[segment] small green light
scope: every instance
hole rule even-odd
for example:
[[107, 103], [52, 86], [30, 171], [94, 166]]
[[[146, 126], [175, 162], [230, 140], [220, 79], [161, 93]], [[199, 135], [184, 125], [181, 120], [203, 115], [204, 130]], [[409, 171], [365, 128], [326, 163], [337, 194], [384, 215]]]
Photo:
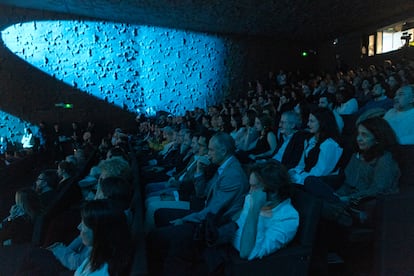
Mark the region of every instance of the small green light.
[[303, 53], [302, 51], [302, 56], [304, 57], [308, 56], [308, 54], [305, 50]]
[[73, 104], [66, 103], [64, 106], [64, 108], [68, 109], [72, 109], [73, 108]]

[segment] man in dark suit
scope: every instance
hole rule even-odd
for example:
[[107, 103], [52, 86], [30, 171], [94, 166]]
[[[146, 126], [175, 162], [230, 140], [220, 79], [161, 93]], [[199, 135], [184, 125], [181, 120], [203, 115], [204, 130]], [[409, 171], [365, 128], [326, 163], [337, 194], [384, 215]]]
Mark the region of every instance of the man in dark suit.
[[175, 226], [186, 222], [200, 222], [206, 217], [207, 213], [217, 214], [219, 211], [225, 216], [231, 217], [242, 209], [244, 197], [248, 190], [247, 178], [238, 160], [233, 156], [235, 148], [233, 139], [227, 133], [218, 133], [211, 138], [209, 145], [209, 150], [208, 155], [211, 162], [216, 165], [219, 166], [215, 175], [208, 181], [204, 178], [204, 170], [206, 166], [201, 158], [197, 165], [197, 169], [195, 181], [195, 188], [197, 196], [206, 198], [205, 208], [198, 212], [192, 213], [182, 218], [172, 222]]
[[197, 165], [197, 171], [195, 177], [195, 187], [197, 196], [206, 196], [205, 207], [198, 212], [194, 212], [171, 221], [171, 225], [157, 229], [150, 233], [148, 240], [148, 254], [150, 261], [150, 272], [155, 275], [159, 273], [171, 275], [184, 275], [191, 265], [191, 260], [196, 256], [199, 251], [197, 247], [198, 243], [193, 240], [193, 230], [196, 225], [205, 219], [208, 213], [216, 214], [220, 213], [222, 217], [230, 219], [237, 214], [242, 209], [244, 197], [248, 190], [248, 185], [247, 178], [239, 162], [234, 156], [235, 146], [233, 138], [229, 135], [225, 133], [219, 132], [210, 139], [208, 156], [211, 162], [218, 166], [217, 172], [208, 182], [204, 176], [204, 171], [207, 163], [200, 159]]
[[297, 130], [301, 123], [299, 115], [293, 111], [287, 111], [283, 113], [279, 122], [279, 133], [277, 138], [277, 142], [278, 142], [275, 155], [272, 158], [282, 163], [288, 169], [295, 167], [299, 162], [303, 152], [304, 148], [304, 140], [309, 137], [309, 133], [302, 131]]

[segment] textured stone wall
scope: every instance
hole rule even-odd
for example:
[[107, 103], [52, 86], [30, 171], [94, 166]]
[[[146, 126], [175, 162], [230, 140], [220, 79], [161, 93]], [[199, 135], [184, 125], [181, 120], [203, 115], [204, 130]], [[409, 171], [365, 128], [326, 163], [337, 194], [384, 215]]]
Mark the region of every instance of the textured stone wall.
[[[158, 110], [164, 110], [181, 115], [186, 109], [218, 103], [244, 82], [243, 73], [244, 68], [243, 43], [234, 42], [230, 36], [225, 37], [161, 28], [76, 20], [60, 15], [8, 8], [0, 10], [0, 30], [1, 34], [0, 55], [0, 112], [1, 118], [0, 135], [9, 136], [13, 133], [21, 133], [25, 125], [30, 123], [35, 124], [42, 120], [48, 123], [59, 122], [68, 125], [72, 121], [85, 122], [89, 120], [95, 121], [99, 125], [108, 125], [108, 129], [115, 126], [134, 127], [133, 119], [138, 111], [152, 113]], [[54, 106], [58, 103], [73, 103], [74, 109], [63, 109]]]
[[229, 75], [240, 75], [240, 70], [243, 66], [242, 53], [238, 52], [238, 64], [233, 68], [224, 65], [230, 64], [228, 53], [240, 49], [231, 40], [211, 35], [162, 28], [100, 22], [76, 21], [34, 21], [13, 25], [2, 31], [2, 38], [6, 46], [17, 55], [37, 68], [69, 85], [105, 101], [135, 113], [139, 109], [152, 112], [163, 110], [176, 114], [183, 114], [186, 109], [192, 109], [196, 106], [205, 106], [221, 102], [230, 89]]
[[[186, 110], [198, 106], [202, 107], [219, 102], [227, 96], [234, 97], [244, 93], [244, 88], [250, 79], [266, 75], [267, 71], [280, 68], [297, 69], [300, 45], [279, 42], [266, 38], [245, 37], [228, 35], [222, 36], [161, 28], [89, 21], [61, 14], [41, 12], [0, 6], [0, 111], [3, 116], [12, 116], [23, 123], [15, 128], [22, 130], [26, 123], [37, 124], [40, 120], [48, 123], [59, 122], [64, 125], [69, 125], [71, 121], [85, 122], [90, 120], [110, 130], [114, 127], [135, 128], [134, 121], [137, 111], [153, 113], [158, 110], [166, 110], [176, 114], [181, 114]], [[64, 109], [56, 107], [56, 103], [73, 103], [74, 109]]]

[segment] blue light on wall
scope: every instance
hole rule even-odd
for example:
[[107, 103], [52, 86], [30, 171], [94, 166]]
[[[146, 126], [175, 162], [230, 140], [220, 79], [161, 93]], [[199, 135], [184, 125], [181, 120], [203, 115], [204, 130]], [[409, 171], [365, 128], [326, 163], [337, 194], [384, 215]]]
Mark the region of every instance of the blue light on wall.
[[29, 127], [35, 135], [38, 131], [39, 130], [37, 126], [31, 125], [29, 122], [21, 120], [21, 119], [8, 113], [4, 112], [0, 110], [0, 137], [8, 138], [7, 139], [8, 141], [14, 143], [19, 143], [24, 133], [24, 128]]
[[1, 36], [6, 46], [19, 57], [48, 74], [80, 90], [133, 112], [144, 112], [153, 113], [159, 110], [165, 110], [178, 115], [197, 106], [202, 107], [220, 102], [224, 97], [230, 86], [228, 75], [229, 68], [225, 66], [231, 42], [220, 37], [212, 35], [154, 27], [112, 23], [79, 21], [34, 21], [11, 26], [1, 32]]

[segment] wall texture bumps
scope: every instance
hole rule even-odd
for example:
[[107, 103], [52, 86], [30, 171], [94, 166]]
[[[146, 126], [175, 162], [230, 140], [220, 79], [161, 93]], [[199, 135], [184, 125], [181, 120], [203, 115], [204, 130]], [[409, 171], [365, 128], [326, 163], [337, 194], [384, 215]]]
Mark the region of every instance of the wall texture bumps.
[[[88, 21], [35, 21], [15, 24], [2, 31], [2, 38], [8, 48], [21, 58], [50, 75], [80, 90], [132, 112], [145, 112], [153, 115], [156, 111], [163, 110], [176, 114], [183, 114], [186, 109], [190, 110], [197, 106], [202, 107], [218, 103], [224, 99], [231, 89], [231, 76], [239, 76], [243, 67], [243, 53], [239, 44], [233, 43], [231, 39], [205, 34], [155, 27]], [[232, 57], [238, 57], [237, 61]]]
[[[82, 122], [93, 121], [99, 127], [109, 131], [116, 127], [135, 130], [134, 121], [137, 111], [152, 113], [160, 109], [179, 114], [196, 106], [202, 107], [219, 101], [227, 96], [236, 97], [243, 94], [247, 81], [259, 78], [269, 71], [281, 68], [295, 69], [300, 62], [297, 48], [302, 46], [270, 39], [249, 36], [229, 35], [218, 36], [163, 28], [85, 21], [81, 18], [63, 14], [15, 8], [0, 5], [0, 115], [1, 119], [0, 134], [9, 137], [13, 134], [20, 135], [25, 125], [44, 121], [50, 125], [58, 121], [64, 128], [74, 121]], [[55, 108], [55, 103], [73, 103], [74, 109]], [[308, 64], [308, 68], [315, 68], [314, 64]]]

